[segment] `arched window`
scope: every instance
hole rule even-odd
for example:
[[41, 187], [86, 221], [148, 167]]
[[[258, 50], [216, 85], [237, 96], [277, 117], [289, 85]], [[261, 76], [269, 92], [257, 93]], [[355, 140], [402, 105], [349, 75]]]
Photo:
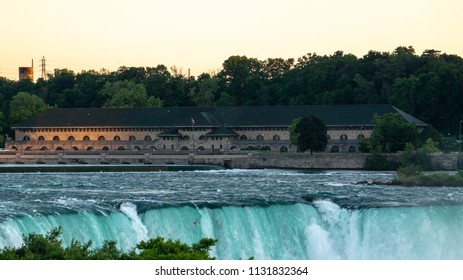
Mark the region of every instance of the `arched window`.
[[87, 147], [87, 150], [89, 151], [95, 149], [91, 146]]
[[121, 140], [120, 136], [116, 135], [117, 136], [114, 136], [113, 140], [116, 141], [120, 141]]
[[144, 141], [152, 141], [152, 140], [151, 136], [147, 135], [144, 137]]
[[282, 146], [280, 149], [281, 154], [282, 153], [284, 153], [288, 152], [288, 148], [286, 146]]
[[17, 151], [18, 150], [17, 147], [14, 146], [10, 149]]
[[109, 150], [109, 147], [105, 146], [101, 149], [105, 151]]
[[44, 141], [45, 140], [44, 136], [39, 136], [38, 139], [38, 141]]
[[353, 153], [357, 152], [357, 150], [356, 146], [349, 146], [348, 151], [349, 153]]
[[181, 147], [181, 150], [189, 150], [189, 148], [185, 146]]
[[98, 139], [98, 141], [104, 141], [105, 139], [105, 137], [103, 136], [99, 136]]
[[136, 139], [137, 138], [133, 135], [132, 134], [129, 138], [129, 141], [135, 141]]
[[187, 141], [191, 139], [190, 138], [188, 135], [184, 135], [182, 139], [183, 140]]
[[272, 139], [275, 141], [279, 141], [280, 140], [280, 136], [278, 135], [274, 135]]
[[264, 140], [264, 136], [262, 135], [258, 135], [256, 138], [257, 141], [263, 141]]
[[53, 139], [53, 141], [60, 141], [60, 140], [59, 136], [54, 136]]
[[199, 138], [199, 140], [206, 140], [206, 137], [203, 135], [202, 134]]
[[59, 151], [63, 150], [63, 148], [59, 146], [55, 149], [57, 150], [61, 150]]
[[347, 140], [348, 138], [349, 137], [345, 134], [342, 134], [340, 137], [341, 140]]
[[78, 151], [76, 150], [79, 150], [78, 147], [74, 146], [73, 145], [72, 150]]
[[357, 137], [358, 140], [362, 140], [366, 137], [362, 134], [359, 134]]
[[30, 137], [26, 135], [26, 136], [23, 137], [23, 141], [30, 141]]
[[330, 150], [332, 153], [338, 153], [339, 151], [339, 147], [337, 146], [332, 146]]
[[45, 151], [46, 151], [49, 149], [45, 146], [44, 146], [40, 148], [40, 150]]
[[139, 151], [142, 149], [138, 146], [136, 146], [135, 145], [134, 150]]
[[29, 145], [28, 148], [27, 146], [25, 150], [27, 151], [31, 151], [32, 149], [31, 145], [30, 147]]
[[200, 146], [196, 149], [199, 151], [202, 151], [206, 149], [202, 146]]
[[85, 141], [89, 141], [90, 139], [90, 137], [88, 136], [84, 136], [83, 139]]
[[68, 139], [68, 141], [74, 141], [75, 140], [74, 136], [69, 136]]
[[119, 145], [118, 150], [124, 150], [126, 149], [122, 146], [120, 146]]
[[245, 135], [241, 135], [240, 138], [241, 141], [245, 141], [248, 140], [247, 136]]
[[156, 148], [154, 146], [150, 146], [149, 149], [151, 151], [156, 151]]

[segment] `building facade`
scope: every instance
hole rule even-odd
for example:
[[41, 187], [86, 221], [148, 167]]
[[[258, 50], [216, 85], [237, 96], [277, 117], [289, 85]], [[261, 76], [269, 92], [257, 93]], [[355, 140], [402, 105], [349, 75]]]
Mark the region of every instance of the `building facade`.
[[359, 144], [363, 139], [371, 136], [374, 116], [389, 113], [399, 113], [407, 122], [422, 126], [427, 126], [423, 122], [390, 105], [361, 105], [317, 106], [292, 106], [220, 107], [186, 107], [164, 108], [97, 108], [75, 109], [50, 109], [14, 127], [15, 139], [6, 142], [6, 149], [20, 151], [44, 151], [51, 150], [64, 151], [117, 150], [150, 151], [238, 151], [263, 150], [275, 152], [297, 151], [297, 147], [290, 145], [288, 129], [294, 119], [301, 118], [312, 114], [322, 119], [327, 126], [328, 142], [326, 152], [357, 152]]

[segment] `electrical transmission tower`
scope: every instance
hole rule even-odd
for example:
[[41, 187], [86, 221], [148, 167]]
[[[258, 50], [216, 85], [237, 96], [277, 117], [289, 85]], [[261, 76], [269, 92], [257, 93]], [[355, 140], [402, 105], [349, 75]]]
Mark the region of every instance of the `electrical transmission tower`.
[[46, 78], [46, 63], [44, 55], [41, 60], [41, 78], [45, 80]]

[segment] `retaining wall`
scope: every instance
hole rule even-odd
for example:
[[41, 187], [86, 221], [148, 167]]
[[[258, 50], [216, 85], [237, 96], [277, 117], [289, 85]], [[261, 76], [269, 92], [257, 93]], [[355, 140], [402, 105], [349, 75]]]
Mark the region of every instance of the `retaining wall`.
[[[125, 163], [152, 164], [191, 164], [220, 165], [229, 168], [241, 168], [246, 169], [253, 168], [312, 169], [363, 169], [367, 158], [369, 154], [355, 153], [339, 153], [295, 154], [255, 154], [251, 153], [247, 154], [164, 154], [142, 153], [119, 153], [115, 154], [109, 153], [60, 153], [50, 152], [36, 153], [4, 153], [0, 154], [0, 163], [7, 164], [51, 164], [78, 163], [101, 164], [121, 164]], [[454, 153], [450, 154], [440, 154], [431, 156], [431, 160], [443, 170], [452, 170], [463, 169], [463, 154]], [[387, 154], [387, 160], [400, 161], [400, 154]]]

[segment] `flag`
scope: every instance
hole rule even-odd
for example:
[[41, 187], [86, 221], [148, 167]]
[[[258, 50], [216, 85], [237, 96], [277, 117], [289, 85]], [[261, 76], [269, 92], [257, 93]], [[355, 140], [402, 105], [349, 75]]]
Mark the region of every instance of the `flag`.
[[195, 123], [195, 121], [193, 117], [191, 117], [191, 124], [194, 125]]

